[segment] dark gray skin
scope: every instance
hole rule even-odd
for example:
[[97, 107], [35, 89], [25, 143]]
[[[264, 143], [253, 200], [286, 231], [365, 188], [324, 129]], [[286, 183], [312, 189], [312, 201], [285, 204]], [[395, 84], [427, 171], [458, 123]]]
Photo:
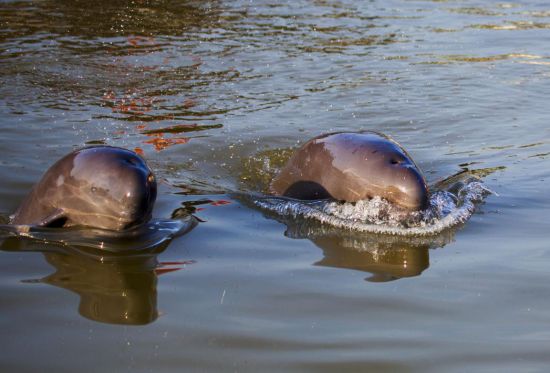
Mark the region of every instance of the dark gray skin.
[[377, 132], [365, 131], [363, 132], [344, 132], [321, 135], [310, 140], [297, 150], [283, 169], [271, 184], [270, 189], [273, 194], [304, 200], [331, 198], [342, 201], [353, 202], [378, 196], [409, 210], [423, 210], [429, 205], [429, 194], [426, 182], [421, 172], [408, 154], [397, 142], [386, 136]]
[[87, 226], [111, 230], [123, 230], [147, 222], [151, 218], [157, 190], [156, 180], [152, 172], [143, 159], [130, 150], [107, 146], [97, 146], [77, 150], [60, 159], [44, 174], [41, 180], [37, 183], [12, 217], [11, 223], [19, 225], [32, 225], [54, 227]]

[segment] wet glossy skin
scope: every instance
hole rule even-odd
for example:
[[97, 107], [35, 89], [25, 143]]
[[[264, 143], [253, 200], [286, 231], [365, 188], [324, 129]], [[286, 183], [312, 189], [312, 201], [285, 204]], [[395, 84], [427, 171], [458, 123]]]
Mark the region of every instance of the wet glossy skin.
[[297, 150], [278, 176], [271, 185], [271, 191], [275, 194], [305, 200], [329, 198], [351, 202], [379, 196], [408, 209], [415, 210], [425, 209], [428, 204], [428, 189], [424, 178], [419, 169], [404, 149], [391, 138], [375, 132], [342, 133], [323, 135], [310, 140]]
[[132, 151], [120, 148], [104, 146], [86, 148], [72, 152], [61, 159], [50, 168], [33, 188], [30, 194], [23, 202], [12, 218], [12, 224], [25, 224], [58, 227], [66, 227], [78, 225], [114, 230], [122, 230], [146, 222], [151, 218], [152, 210], [156, 197], [156, 181], [154, 175], [142, 158]]

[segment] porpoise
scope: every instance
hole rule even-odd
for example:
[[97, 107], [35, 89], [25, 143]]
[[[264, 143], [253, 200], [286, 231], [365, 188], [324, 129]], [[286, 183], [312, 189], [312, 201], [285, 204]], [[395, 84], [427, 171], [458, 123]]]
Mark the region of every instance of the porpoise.
[[134, 152], [126, 149], [108, 146], [93, 146], [74, 151], [63, 157], [47, 170], [11, 218], [11, 224], [54, 227], [86, 226], [111, 230], [122, 230], [150, 221], [157, 192], [156, 180], [154, 174], [141, 157]]
[[340, 201], [353, 202], [377, 196], [410, 210], [423, 210], [429, 205], [429, 191], [423, 175], [409, 155], [396, 141], [385, 135], [370, 130], [360, 132], [340, 132], [321, 135], [308, 141], [296, 151], [286, 165], [270, 185], [270, 190], [272, 194], [305, 200], [332, 198]]

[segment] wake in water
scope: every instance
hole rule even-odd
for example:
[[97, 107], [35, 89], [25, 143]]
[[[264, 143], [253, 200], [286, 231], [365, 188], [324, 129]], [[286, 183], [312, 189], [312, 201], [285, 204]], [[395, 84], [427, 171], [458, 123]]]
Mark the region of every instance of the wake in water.
[[175, 238], [188, 232], [196, 226], [197, 220], [190, 215], [176, 219], [154, 219], [147, 223], [124, 231], [113, 231], [87, 227], [53, 228], [24, 225], [14, 225], [0, 224], [0, 239], [13, 237], [64, 245], [86, 250], [90, 249], [113, 253], [130, 253], [149, 252]]
[[[441, 182], [434, 186], [430, 199], [430, 206], [426, 210], [414, 212], [407, 211], [378, 197], [354, 203], [343, 203], [325, 200], [319, 201], [303, 201], [281, 197], [265, 196], [254, 196], [252, 203], [260, 208], [276, 214], [285, 220], [289, 218], [295, 219], [299, 218], [320, 223], [325, 226], [353, 231], [406, 237], [431, 236], [438, 235], [451, 228], [466, 222], [474, 212], [477, 205], [483, 201], [486, 196], [492, 193], [479, 178], [470, 177], [450, 184], [446, 181]], [[313, 233], [302, 232], [296, 236], [308, 237]], [[446, 180], [455, 180], [456, 176]]]

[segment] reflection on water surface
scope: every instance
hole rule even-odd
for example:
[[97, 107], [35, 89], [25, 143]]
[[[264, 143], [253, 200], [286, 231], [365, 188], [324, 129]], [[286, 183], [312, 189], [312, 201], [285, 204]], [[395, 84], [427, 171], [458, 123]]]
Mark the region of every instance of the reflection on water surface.
[[[76, 293], [80, 296], [79, 312], [82, 316], [95, 321], [117, 324], [139, 325], [151, 323], [158, 317], [157, 304], [157, 276], [181, 269], [194, 261], [158, 262], [156, 257], [167, 248], [173, 238], [187, 233], [197, 225], [196, 219], [189, 215], [182, 215], [176, 220], [156, 221], [125, 231], [106, 231], [88, 228], [71, 229], [30, 227], [14, 236], [7, 236], [0, 244], [0, 250], [18, 252], [38, 252], [43, 253], [45, 260], [56, 269], [54, 273], [38, 280], [22, 280], [26, 283], [40, 282], [66, 289]], [[22, 226], [0, 227], [10, 234]]]
[[45, 253], [44, 256], [46, 261], [55, 268], [55, 272], [37, 281], [59, 287], [73, 292], [79, 295], [80, 299], [78, 310], [82, 316], [95, 321], [119, 324], [130, 324], [134, 325], [147, 324], [153, 321], [158, 317], [157, 302], [157, 277], [154, 270], [158, 266], [154, 257], [148, 258], [139, 257], [133, 260], [117, 260], [107, 263], [77, 255], [54, 253]]
[[323, 259], [315, 263], [316, 265], [340, 268], [354, 269], [371, 273], [373, 275], [367, 278], [368, 281], [377, 282], [391, 281], [405, 277], [411, 277], [420, 275], [423, 271], [429, 267], [429, 246], [412, 247], [402, 244], [397, 244], [379, 245], [373, 249], [360, 251], [355, 247], [339, 237], [326, 237], [313, 240], [314, 244], [323, 250]]
[[[90, 142], [137, 149], [150, 163], [162, 185], [154, 217], [195, 215], [203, 221], [197, 228], [152, 256], [105, 263], [63, 251], [46, 251], [52, 244], [31, 244], [37, 251], [0, 251], [1, 328], [7, 343], [0, 354], [1, 371], [37, 371], [47, 366], [57, 371], [171, 371], [184, 369], [214, 371], [484, 371], [488, 370], [543, 371], [548, 365], [548, 232], [550, 136], [547, 105], [550, 53], [550, 7], [545, 2], [419, 1], [172, 1], [94, 1], [0, 1], [0, 216], [10, 215], [45, 169], [69, 150]], [[446, 240], [431, 242], [386, 241], [379, 236], [341, 234], [292, 235], [293, 228], [230, 196], [226, 192], [263, 192], [277, 170], [301, 143], [324, 132], [378, 130], [406, 145], [431, 184], [468, 167], [496, 170], [482, 180], [495, 193], [478, 205], [468, 222]], [[91, 320], [137, 320], [148, 325], [133, 328]], [[175, 272], [179, 264], [188, 261], [198, 262]], [[82, 303], [82, 318], [75, 310], [75, 304]]]

